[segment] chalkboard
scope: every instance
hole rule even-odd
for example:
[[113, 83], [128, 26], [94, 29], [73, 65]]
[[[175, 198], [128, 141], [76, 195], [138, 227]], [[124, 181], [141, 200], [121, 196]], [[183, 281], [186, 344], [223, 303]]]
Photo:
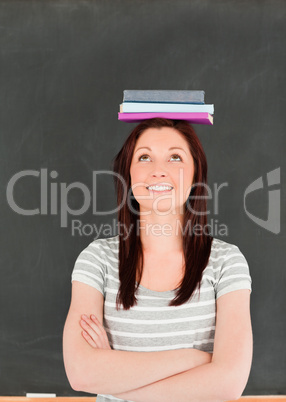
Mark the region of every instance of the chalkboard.
[[[285, 118], [286, 88], [285, 81], [286, 5], [284, 0], [208, 0], [202, 1], [80, 0], [0, 0], [1, 54], [0, 70], [1, 128], [1, 229], [0, 334], [0, 394], [21, 396], [29, 392], [48, 392], [63, 396], [78, 395], [71, 388], [65, 375], [62, 353], [62, 333], [70, 302], [72, 269], [77, 256], [95, 237], [109, 237], [116, 234], [116, 213], [109, 213], [117, 207], [112, 175], [95, 173], [111, 170], [112, 160], [135, 125], [118, 121], [117, 116], [124, 89], [191, 89], [204, 90], [206, 103], [215, 105], [214, 126], [195, 126], [207, 155], [209, 171], [208, 179], [210, 187], [221, 186], [218, 211], [212, 201], [209, 206], [215, 236], [240, 247], [249, 264], [253, 283], [251, 307], [254, 342], [253, 365], [244, 395], [262, 394], [286, 394], [286, 350], [284, 345], [286, 332], [285, 251], [285, 194], [281, 193], [285, 167]], [[83, 203], [89, 192], [91, 202], [89, 206]], [[227, 233], [219, 232], [221, 225], [227, 226]], [[64, 211], [81, 210], [78, 216]], [[114, 225], [113, 233], [108, 232], [109, 225]]]

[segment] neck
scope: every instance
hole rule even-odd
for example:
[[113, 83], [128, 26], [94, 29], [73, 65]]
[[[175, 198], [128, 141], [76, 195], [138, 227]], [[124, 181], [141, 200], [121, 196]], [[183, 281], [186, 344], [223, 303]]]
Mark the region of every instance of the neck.
[[143, 249], [143, 252], [147, 253], [162, 254], [167, 255], [165, 254], [181, 253], [183, 250], [183, 238], [182, 234], [183, 228], [183, 215], [176, 214], [160, 215], [152, 213], [148, 215], [140, 215], [138, 228]]

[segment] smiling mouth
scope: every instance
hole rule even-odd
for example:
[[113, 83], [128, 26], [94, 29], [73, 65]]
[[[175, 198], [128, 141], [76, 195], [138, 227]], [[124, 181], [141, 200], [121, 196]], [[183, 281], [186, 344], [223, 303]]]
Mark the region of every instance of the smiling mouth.
[[156, 188], [158, 189], [154, 188], [146, 187], [147, 189], [148, 190], [153, 193], [157, 193], [159, 194], [171, 192], [173, 189], [173, 187], [167, 188], [161, 188], [163, 189]]

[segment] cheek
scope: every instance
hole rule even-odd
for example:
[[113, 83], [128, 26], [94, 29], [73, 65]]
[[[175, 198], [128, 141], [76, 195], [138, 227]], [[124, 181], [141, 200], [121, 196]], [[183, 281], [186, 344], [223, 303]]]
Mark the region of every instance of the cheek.
[[194, 177], [194, 172], [189, 170], [188, 171], [184, 171], [184, 177], [183, 182], [184, 192], [187, 197], [191, 191], [191, 188], [193, 183]]
[[136, 177], [136, 170], [132, 164], [131, 163], [130, 170], [130, 176], [131, 182], [134, 181], [134, 177]]
[[139, 169], [135, 167], [133, 167], [130, 169], [130, 173], [131, 185], [133, 185], [138, 182], [142, 181], [141, 179], [142, 175], [142, 171]]
[[176, 169], [173, 174], [177, 179], [178, 183], [183, 183], [184, 186], [187, 186], [189, 182], [191, 184], [193, 180], [194, 175], [194, 171], [192, 167], [187, 167], [189, 168], [184, 167], [180, 167]]

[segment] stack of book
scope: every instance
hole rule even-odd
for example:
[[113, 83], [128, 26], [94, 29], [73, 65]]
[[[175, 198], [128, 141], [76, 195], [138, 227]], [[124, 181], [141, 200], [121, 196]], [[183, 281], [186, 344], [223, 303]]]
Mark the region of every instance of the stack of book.
[[191, 123], [213, 125], [214, 104], [205, 104], [204, 100], [205, 92], [200, 90], [123, 90], [123, 102], [120, 106], [120, 111], [118, 114], [118, 119], [122, 121], [133, 123], [140, 122], [140, 121], [157, 117], [175, 120], [185, 120]]

